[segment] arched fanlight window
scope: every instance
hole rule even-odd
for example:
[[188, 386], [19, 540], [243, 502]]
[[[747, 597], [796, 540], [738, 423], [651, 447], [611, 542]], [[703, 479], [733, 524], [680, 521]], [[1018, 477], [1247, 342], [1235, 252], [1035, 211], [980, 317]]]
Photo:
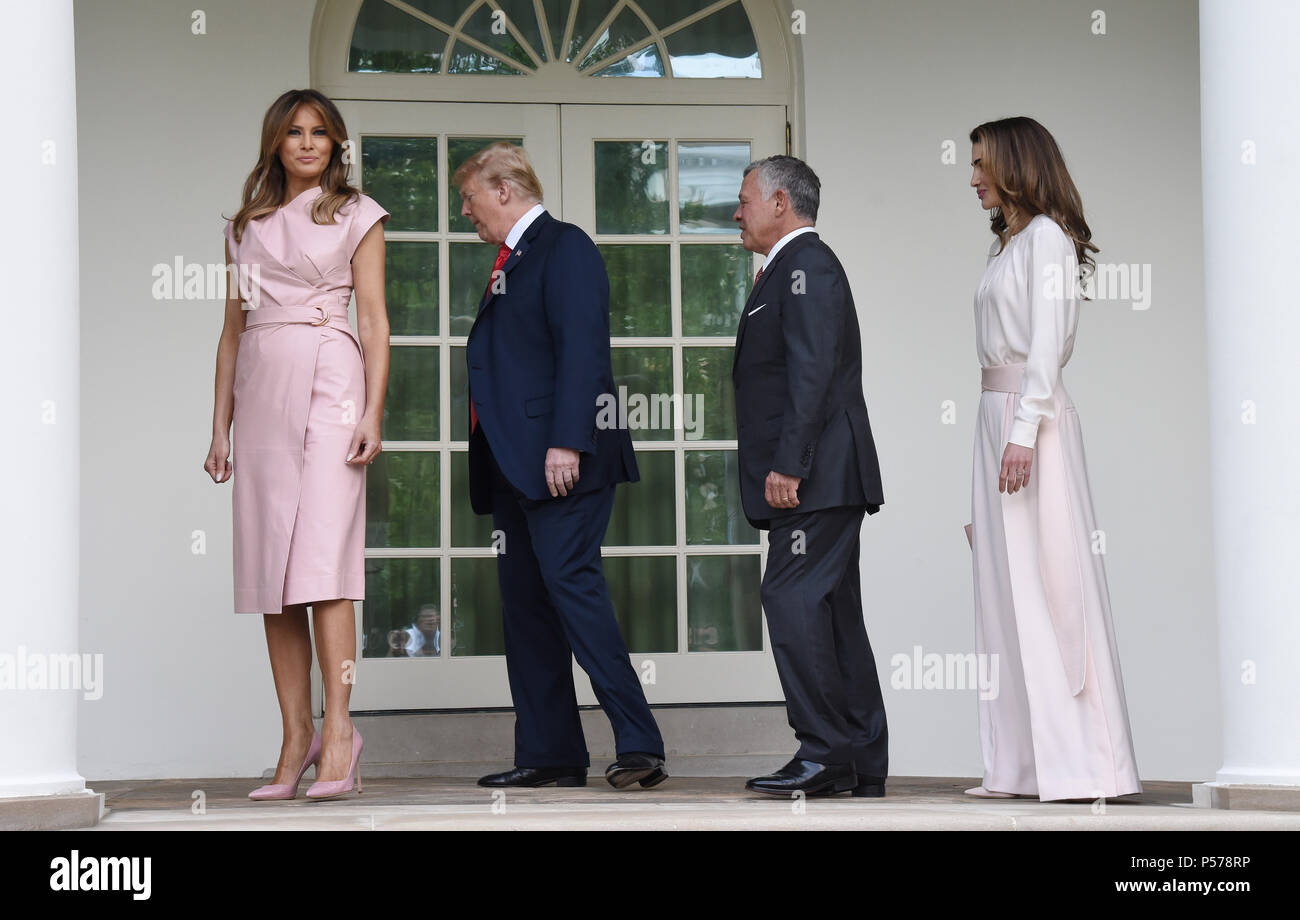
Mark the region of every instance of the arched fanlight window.
[[559, 64], [574, 69], [583, 76], [605, 77], [761, 79], [764, 75], [755, 33], [742, 0], [363, 0], [351, 32], [347, 70], [354, 73], [530, 76]]

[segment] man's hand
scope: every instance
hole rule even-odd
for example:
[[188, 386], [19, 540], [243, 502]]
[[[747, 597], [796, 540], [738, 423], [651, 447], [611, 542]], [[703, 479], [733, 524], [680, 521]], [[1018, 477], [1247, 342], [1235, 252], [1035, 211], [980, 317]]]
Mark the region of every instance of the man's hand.
[[545, 461], [545, 474], [547, 485], [552, 497], [567, 496], [569, 490], [575, 486], [579, 478], [580, 453], [576, 450], [567, 448], [553, 447], [548, 449]]
[[771, 471], [765, 480], [765, 499], [771, 507], [781, 509], [797, 507], [799, 503], [797, 491], [802, 479]]

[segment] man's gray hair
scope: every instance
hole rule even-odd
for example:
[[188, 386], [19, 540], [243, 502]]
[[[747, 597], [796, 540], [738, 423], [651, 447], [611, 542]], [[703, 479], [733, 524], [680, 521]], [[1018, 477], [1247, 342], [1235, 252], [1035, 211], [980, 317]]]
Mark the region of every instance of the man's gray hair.
[[749, 163], [742, 174], [746, 176], [752, 171], [757, 170], [759, 189], [763, 199], [767, 200], [779, 189], [784, 191], [796, 215], [815, 223], [819, 207], [820, 181], [815, 173], [804, 161], [792, 156], [776, 155]]

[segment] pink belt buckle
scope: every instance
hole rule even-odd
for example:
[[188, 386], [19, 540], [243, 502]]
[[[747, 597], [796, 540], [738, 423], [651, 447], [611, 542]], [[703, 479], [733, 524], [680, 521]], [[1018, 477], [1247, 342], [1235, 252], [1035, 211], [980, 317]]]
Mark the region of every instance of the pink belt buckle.
[[312, 322], [311, 325], [316, 326], [323, 326], [329, 322], [330, 316], [325, 306], [326, 305], [318, 304], [314, 306], [321, 311], [322, 317], [319, 321]]

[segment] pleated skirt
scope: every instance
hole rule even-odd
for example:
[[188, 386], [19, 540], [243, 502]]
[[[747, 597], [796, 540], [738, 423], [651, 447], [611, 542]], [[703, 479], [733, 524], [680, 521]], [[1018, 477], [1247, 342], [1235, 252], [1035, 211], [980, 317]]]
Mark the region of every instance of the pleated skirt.
[[[1087, 472], [1080, 421], [1072, 400], [1061, 384], [1057, 392], [1056, 419], [1041, 422], [1038, 441], [1056, 436], [1047, 452], [1036, 449], [1028, 486], [1011, 495], [998, 492], [998, 476], [1018, 394], [986, 389], [981, 393], [973, 454], [972, 542], [977, 654], [989, 657], [990, 673], [997, 675], [996, 692], [979, 701], [980, 738], [984, 767], [983, 786], [989, 790], [1037, 796], [1042, 800], [1111, 797], [1140, 791], [1104, 565], [1104, 536], [1098, 533]], [[1070, 566], [1076, 601], [1072, 606], [1058, 603], [1049, 557]], [[1042, 500], [1061, 510], [1061, 525], [1045, 525], [1039, 511]], [[1073, 628], [1060, 625], [1065, 605], [1078, 612]], [[1043, 476], [1042, 462], [1058, 464]], [[1040, 493], [1040, 488], [1061, 490], [1064, 495]]]

